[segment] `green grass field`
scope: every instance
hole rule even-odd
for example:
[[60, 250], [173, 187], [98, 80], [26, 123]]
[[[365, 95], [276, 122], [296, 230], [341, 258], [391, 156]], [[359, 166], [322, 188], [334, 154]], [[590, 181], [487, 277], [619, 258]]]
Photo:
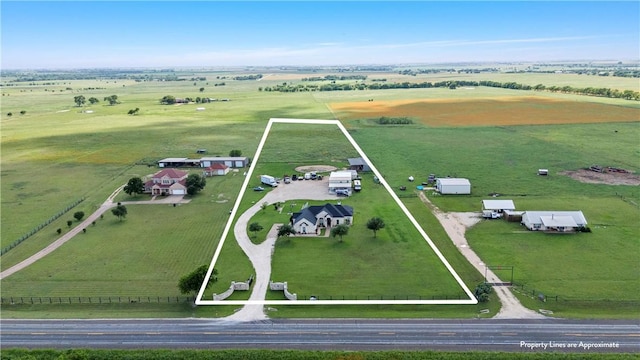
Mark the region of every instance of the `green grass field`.
[[[259, 82], [224, 80], [227, 85], [214, 87], [215, 77], [230, 73], [209, 73], [205, 82], [61, 81], [48, 85], [3, 87], [1, 126], [1, 216], [0, 244], [6, 246], [83, 196], [85, 201], [0, 258], [3, 271], [57, 239], [56, 228], [68, 231], [66, 223], [77, 209], [89, 214], [130, 177], [147, 175], [158, 169], [144, 165], [166, 157], [193, 157], [197, 148], [206, 148], [209, 155], [227, 155], [233, 148], [252, 158], [269, 117], [331, 119], [341, 114], [331, 114], [329, 103], [354, 101], [435, 98], [473, 99], [512, 96], [532, 96], [529, 92], [481, 87], [469, 92], [428, 89], [292, 93], [259, 92], [258, 88], [296, 80], [268, 77]], [[343, 123], [394, 189], [406, 184], [410, 174], [420, 181], [432, 173], [470, 178], [474, 194], [461, 197], [427, 196], [444, 211], [480, 211], [480, 201], [491, 192], [514, 198], [518, 207], [541, 210], [548, 207], [583, 210], [594, 232], [559, 238], [537, 234], [513, 233], [513, 224], [483, 223], [469, 231], [470, 242], [487, 262], [507, 262], [516, 265], [516, 280], [528, 289], [574, 301], [543, 304], [564, 317], [638, 317], [632, 306], [617, 312], [606, 302], [615, 299], [639, 302], [638, 251], [640, 187], [585, 184], [558, 174], [594, 164], [621, 167], [639, 173], [640, 122], [560, 125], [435, 128], [419, 125], [378, 127], [367, 121], [356, 119]], [[229, 176], [209, 179], [206, 189], [189, 204], [175, 208], [161, 205], [129, 207], [129, 216], [120, 223], [111, 213], [45, 259], [1, 281], [3, 296], [128, 296], [177, 296], [177, 279], [202, 263], [209, 263], [244, 178]], [[499, 307], [494, 303], [467, 307], [362, 307], [319, 307], [281, 308], [268, 315], [278, 317], [348, 316], [469, 317], [488, 306], [493, 314]], [[313, 143], [326, 149], [325, 153], [303, 151], [295, 133], [264, 151], [268, 169], [283, 173], [299, 163], [323, 160], [344, 165], [343, 149], [332, 145], [334, 134], [298, 133], [314, 136]], [[418, 198], [411, 195], [402, 199], [467, 284], [472, 288], [483, 277], [464, 260]], [[606, 87], [637, 90], [637, 80], [621, 78], [515, 74], [500, 74], [491, 80], [534, 84]], [[59, 308], [63, 305], [39, 307], [34, 305], [1, 310], [6, 317], [63, 316], [93, 317], [123, 312], [101, 306]], [[222, 286], [229, 274], [251, 275], [251, 266], [235, 242], [227, 241], [218, 265], [230, 269], [215, 286]], [[214, 316], [232, 312], [232, 307], [160, 310], [140, 303], [134, 313], [174, 316]], [[164, 106], [157, 102], [163, 96], [228, 98], [232, 101], [203, 104], [205, 111], [195, 111], [196, 105]], [[637, 102], [546, 93], [535, 95], [558, 99], [584, 101], [638, 108]], [[355, 251], [372, 240], [370, 230], [357, 230], [345, 238], [344, 253]], [[383, 250], [391, 253], [412, 249], [409, 243], [394, 243], [391, 227], [379, 232]], [[95, 106], [84, 105], [94, 113], [84, 113], [72, 101], [77, 94], [102, 100]], [[110, 107], [101, 99], [116, 93], [122, 103]], [[289, 248], [281, 246], [282, 254], [307, 245], [294, 238]], [[526, 305], [537, 310], [541, 304], [527, 298], [525, 290], [521, 298]], [[549, 168], [551, 176], [545, 178], [534, 175], [538, 168]], [[376, 254], [364, 256], [359, 266], [369, 267]], [[335, 250], [337, 240], [329, 239], [323, 251]], [[138, 116], [127, 115], [128, 109], [141, 108]], [[436, 81], [428, 76], [405, 80]], [[247, 194], [247, 201], [257, 200], [258, 194]], [[274, 268], [297, 264], [277, 263]], [[561, 265], [563, 272], [550, 270]], [[117, 200], [128, 201], [125, 194]]]

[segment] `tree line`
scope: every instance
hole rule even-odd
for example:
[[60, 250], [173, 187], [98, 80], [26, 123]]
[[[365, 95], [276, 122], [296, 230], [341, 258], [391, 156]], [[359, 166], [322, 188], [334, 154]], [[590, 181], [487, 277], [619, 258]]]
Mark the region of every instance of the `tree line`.
[[258, 88], [259, 91], [294, 92], [323, 91], [341, 91], [364, 90], [399, 89], [432, 88], [444, 88], [455, 89], [459, 87], [476, 87], [481, 86], [521, 90], [530, 90], [594, 96], [640, 101], [640, 92], [631, 90], [622, 90], [607, 88], [599, 88], [591, 87], [581, 88], [569, 86], [546, 86], [542, 84], [538, 84], [533, 86], [514, 82], [478, 81], [453, 80], [451, 81], [429, 82], [405, 82], [385, 83], [375, 82], [370, 84], [362, 83], [334, 83], [318, 85], [316, 84], [297, 84], [285, 83], [278, 85]]

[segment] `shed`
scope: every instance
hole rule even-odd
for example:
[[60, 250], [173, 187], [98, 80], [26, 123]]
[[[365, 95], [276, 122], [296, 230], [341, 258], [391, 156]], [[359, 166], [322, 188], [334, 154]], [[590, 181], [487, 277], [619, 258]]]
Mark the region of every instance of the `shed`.
[[508, 222], [521, 222], [522, 220], [522, 216], [524, 213], [524, 211], [522, 211], [504, 210], [503, 214], [504, 214], [503, 218]]
[[436, 189], [439, 193], [444, 194], [471, 194], [471, 185], [469, 180], [465, 178], [437, 178], [436, 181]]
[[214, 164], [218, 163], [219, 164], [223, 164], [231, 168], [242, 168], [247, 166], [250, 160], [246, 157], [204, 157], [200, 159], [200, 166], [205, 168], [209, 167]]
[[364, 159], [360, 157], [356, 158], [348, 158], [349, 165], [349, 169], [359, 171], [366, 172], [370, 172], [371, 170], [370, 166], [366, 163]]

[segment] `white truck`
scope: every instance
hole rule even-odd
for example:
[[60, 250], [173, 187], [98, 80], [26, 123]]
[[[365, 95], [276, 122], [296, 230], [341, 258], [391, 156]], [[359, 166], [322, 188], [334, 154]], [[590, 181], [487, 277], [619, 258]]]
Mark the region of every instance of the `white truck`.
[[361, 180], [355, 180], [353, 181], [354, 191], [358, 192], [361, 191], [362, 187], [361, 186]]
[[261, 183], [272, 187], [277, 187], [278, 185], [277, 181], [276, 181], [275, 177], [268, 175], [261, 175]]

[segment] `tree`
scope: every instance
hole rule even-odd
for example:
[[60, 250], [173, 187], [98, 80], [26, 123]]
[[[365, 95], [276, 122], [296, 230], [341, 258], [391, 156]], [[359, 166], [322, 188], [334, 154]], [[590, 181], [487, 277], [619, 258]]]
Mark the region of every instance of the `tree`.
[[[200, 288], [204, 282], [208, 269], [208, 265], [202, 265], [190, 273], [180, 278], [178, 286], [182, 294], [187, 294], [193, 292], [195, 293], [199, 291]], [[207, 286], [208, 285], [217, 281], [217, 271], [214, 267], [211, 276], [207, 282]]]
[[114, 105], [119, 103], [117, 95], [112, 95], [104, 98], [104, 101], [108, 101], [109, 103], [109, 105]]
[[334, 237], [338, 236], [341, 243], [343, 240], [343, 236], [347, 235], [349, 230], [348, 226], [344, 224], [339, 224], [331, 229], [331, 236]]
[[255, 237], [257, 236], [257, 232], [258, 232], [264, 229], [263, 228], [259, 223], [255, 222], [249, 225], [249, 231], [253, 232]]
[[99, 99], [98, 99], [95, 97], [90, 97], [88, 100], [91, 105], [93, 105], [97, 103], [99, 103]]
[[240, 157], [242, 155], [242, 151], [240, 150], [231, 150], [229, 154], [230, 157]]
[[137, 177], [134, 177], [129, 179], [128, 183], [123, 188], [124, 192], [131, 196], [133, 194], [140, 194], [144, 193], [144, 183], [143, 183], [141, 178]]
[[9, 117], [11, 117], [13, 115], [12, 112], [8, 112], [7, 115]]
[[381, 218], [377, 217], [372, 217], [374, 218], [369, 219], [366, 224], [367, 228], [373, 231], [374, 233], [374, 238], [376, 238], [376, 235], [377, 231], [385, 227], [385, 223], [384, 222]]
[[60, 229], [59, 227], [56, 231], [58, 235], [60, 235], [62, 231], [61, 227]]
[[176, 100], [174, 96], [169, 95], [165, 95], [160, 101], [161, 104], [170, 105], [171, 105], [175, 104]]
[[21, 110], [20, 113], [21, 115], [25, 115], [26, 114], [26, 110]]
[[84, 217], [85, 213], [82, 211], [78, 211], [73, 214], [75, 215], [73, 215], [76, 220], [79, 221]]
[[189, 174], [186, 180], [187, 194], [191, 195], [195, 195], [196, 194], [203, 189], [206, 185], [206, 179], [202, 176], [198, 174]]
[[70, 226], [74, 223], [73, 222], [72, 220], [68, 220], [67, 223], [68, 227], [72, 227]]
[[263, 211], [267, 209], [268, 205], [269, 205], [268, 202], [263, 202], [260, 207], [261, 207], [261, 208]]
[[78, 95], [74, 97], [74, 101], [78, 107], [80, 107], [84, 105], [86, 101], [85, 97], [82, 95]]
[[284, 237], [288, 237], [291, 235], [295, 235], [295, 231], [293, 227], [292, 226], [288, 224], [284, 224], [278, 228], [277, 237], [278, 238]]
[[485, 282], [480, 284], [475, 287], [474, 294], [476, 298], [477, 298], [479, 302], [487, 302], [489, 299], [489, 295], [492, 291], [492, 289], [491, 285]]
[[131, 109], [128, 111], [128, 115], [137, 115], [138, 111], [139, 113], [139, 108], [134, 108], [136, 109]]
[[122, 221], [122, 219], [126, 217], [127, 213], [127, 210], [125, 206], [120, 204], [113, 209], [112, 210], [113, 215], [117, 217], [118, 217], [119, 220]]
[[201, 93], [204, 92], [205, 88], [203, 87], [202, 86], [199, 90]]

